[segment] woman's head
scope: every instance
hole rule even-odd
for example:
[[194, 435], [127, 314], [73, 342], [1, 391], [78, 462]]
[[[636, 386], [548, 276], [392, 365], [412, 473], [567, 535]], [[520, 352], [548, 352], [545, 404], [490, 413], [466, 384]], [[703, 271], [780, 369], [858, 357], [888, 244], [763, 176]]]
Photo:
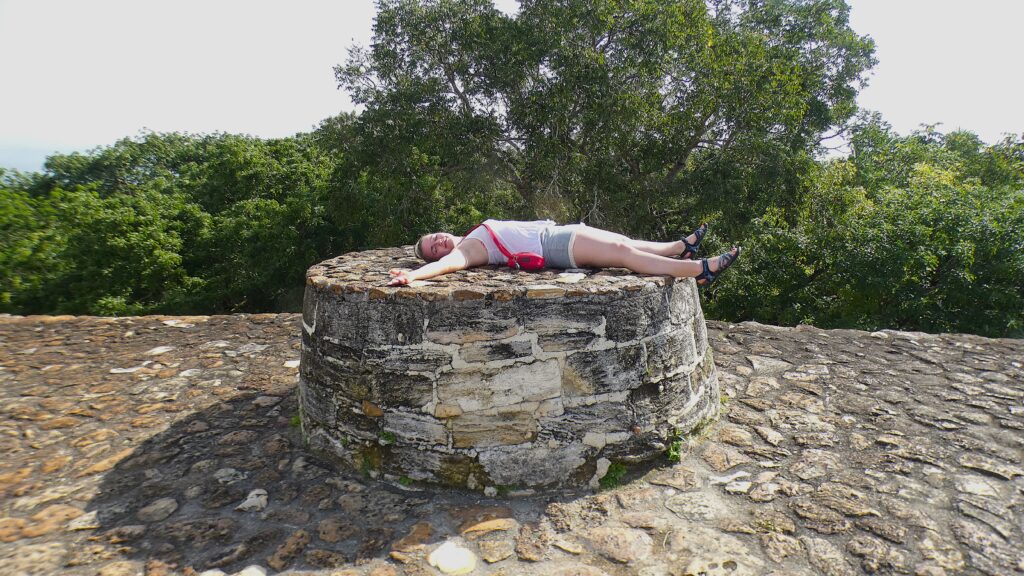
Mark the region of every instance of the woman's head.
[[428, 262], [432, 262], [437, 260], [448, 254], [454, 249], [458, 238], [451, 234], [443, 232], [437, 232], [424, 235], [420, 237], [415, 246], [415, 250], [416, 256]]

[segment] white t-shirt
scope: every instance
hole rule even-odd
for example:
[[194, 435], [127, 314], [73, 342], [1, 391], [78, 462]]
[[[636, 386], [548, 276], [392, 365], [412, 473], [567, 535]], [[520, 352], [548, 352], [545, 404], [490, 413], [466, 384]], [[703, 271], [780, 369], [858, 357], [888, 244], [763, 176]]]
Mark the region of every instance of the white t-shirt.
[[[554, 220], [522, 221], [505, 221], [489, 219], [484, 221], [498, 237], [501, 242], [509, 253], [531, 252], [542, 256], [542, 247], [539, 234], [546, 228], [555, 225]], [[489, 232], [483, 226], [479, 226], [464, 238], [473, 238], [481, 241], [488, 252], [488, 265], [506, 265], [508, 260], [493, 241]]]

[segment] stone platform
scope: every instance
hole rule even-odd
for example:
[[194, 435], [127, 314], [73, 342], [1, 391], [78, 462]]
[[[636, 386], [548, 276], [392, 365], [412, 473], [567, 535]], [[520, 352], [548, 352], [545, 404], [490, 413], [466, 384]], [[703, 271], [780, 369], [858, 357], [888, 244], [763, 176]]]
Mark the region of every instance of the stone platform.
[[679, 461], [633, 470], [615, 487], [488, 498], [465, 490], [417, 489], [338, 471], [306, 451], [298, 423], [296, 385], [303, 323], [297, 314], [184, 317], [0, 317], [0, 573], [4, 576], [193, 576], [283, 574], [294, 576], [439, 576], [439, 550], [465, 550], [457, 556], [474, 563], [470, 576], [850, 575], [877, 574], [1013, 576], [1024, 572], [1024, 341], [886, 331], [868, 332], [708, 322], [722, 392], [720, 420], [684, 444]]
[[402, 287], [386, 287], [389, 269], [417, 267], [410, 247], [350, 253], [314, 266], [308, 271], [304, 307], [300, 400], [303, 430], [311, 447], [356, 469], [402, 482], [427, 481], [490, 492], [566, 484], [598, 486], [610, 469], [659, 457], [676, 441], [715, 419], [720, 404], [717, 378], [695, 283], [690, 279], [635, 275], [625, 270], [585, 270], [524, 272], [493, 268], [463, 271]]

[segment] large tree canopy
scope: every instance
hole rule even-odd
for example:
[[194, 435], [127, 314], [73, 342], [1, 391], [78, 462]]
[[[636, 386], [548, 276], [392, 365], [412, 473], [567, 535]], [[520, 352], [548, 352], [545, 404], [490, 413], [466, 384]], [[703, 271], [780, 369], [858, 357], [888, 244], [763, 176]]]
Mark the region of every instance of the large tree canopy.
[[[855, 93], [873, 62], [873, 42], [849, 29], [849, 6], [842, 0], [705, 1], [701, 0], [595, 0], [591, 2], [524, 0], [516, 17], [505, 16], [486, 0], [379, 0], [372, 47], [352, 49], [346, 64], [335, 68], [338, 81], [364, 109], [356, 130], [376, 156], [361, 158], [362, 179], [393, 179], [415, 167], [420, 178], [425, 163], [455, 186], [458, 194], [472, 194], [483, 187], [514, 190], [523, 209], [565, 219], [581, 219], [638, 233], [658, 233], [657, 222], [676, 226], [663, 217], [694, 209], [699, 201], [704, 216], [737, 204], [753, 207], [750, 196], [799, 194], [792, 181], [828, 130], [841, 126], [855, 111]], [[414, 195], [394, 204], [414, 206], [417, 201], [455, 203], [459, 198], [421, 190], [410, 173], [407, 186], [395, 185], [395, 195]], [[436, 223], [416, 221], [416, 209], [395, 215], [409, 229]]]

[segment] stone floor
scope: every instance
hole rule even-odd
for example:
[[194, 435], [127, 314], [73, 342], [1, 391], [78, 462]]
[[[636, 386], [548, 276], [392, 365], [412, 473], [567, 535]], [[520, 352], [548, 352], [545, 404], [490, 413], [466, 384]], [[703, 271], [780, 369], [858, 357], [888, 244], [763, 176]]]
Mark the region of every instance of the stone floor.
[[680, 463], [629, 471], [619, 486], [595, 493], [511, 494], [494, 499], [448, 491], [420, 490], [335, 471], [302, 450], [295, 398], [300, 322], [298, 315], [239, 315], [206, 317], [0, 317], [0, 574], [247, 574], [387, 575], [406, 574], [698, 575], [907, 573], [913, 575], [1024, 573], [1024, 341], [886, 332], [873, 333], [712, 323], [708, 327], [723, 390], [722, 420], [681, 445]]

